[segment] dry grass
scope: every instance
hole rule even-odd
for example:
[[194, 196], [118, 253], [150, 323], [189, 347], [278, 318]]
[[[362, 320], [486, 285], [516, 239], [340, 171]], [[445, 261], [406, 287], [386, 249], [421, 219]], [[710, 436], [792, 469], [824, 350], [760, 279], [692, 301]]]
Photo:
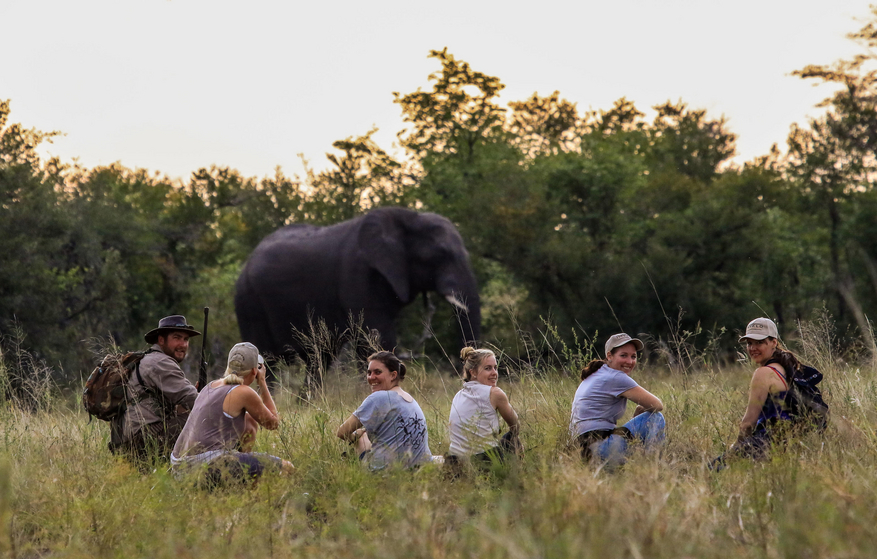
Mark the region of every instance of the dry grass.
[[[521, 417], [527, 454], [521, 463], [489, 475], [449, 481], [438, 467], [371, 474], [342, 454], [347, 447], [334, 437], [334, 430], [366, 395], [366, 386], [353, 374], [342, 370], [327, 374], [325, 391], [309, 405], [298, 405], [293, 386], [278, 396], [284, 420], [279, 431], [260, 434], [259, 448], [291, 460], [298, 468], [290, 479], [267, 478], [253, 490], [204, 491], [172, 478], [161, 468], [145, 476], [106, 452], [107, 425], [89, 420], [75, 407], [56, 396], [50, 406], [30, 411], [7, 400], [0, 414], [0, 551], [11, 557], [257, 557], [280, 556], [361, 557], [743, 557], [868, 557], [877, 538], [877, 489], [872, 466], [877, 460], [877, 371], [826, 359], [826, 388], [835, 419], [827, 434], [796, 440], [766, 463], [737, 462], [718, 475], [705, 466], [734, 436], [745, 402], [750, 366], [692, 367], [684, 374], [670, 373], [666, 367], [647, 369], [636, 377], [665, 402], [669, 433], [662, 454], [636, 454], [620, 472], [608, 473], [583, 464], [568, 447], [567, 422], [577, 379], [558, 371], [514, 370], [504, 385]], [[406, 383], [427, 415], [431, 449], [438, 454], [448, 450], [447, 415], [458, 382], [435, 372], [433, 366], [413, 366]]]

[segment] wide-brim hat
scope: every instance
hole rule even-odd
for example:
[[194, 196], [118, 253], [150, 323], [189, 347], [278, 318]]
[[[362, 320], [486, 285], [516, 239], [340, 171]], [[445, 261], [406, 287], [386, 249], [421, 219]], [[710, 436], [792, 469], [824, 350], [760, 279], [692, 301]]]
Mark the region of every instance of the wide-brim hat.
[[144, 337], [146, 342], [152, 344], [156, 343], [158, 337], [174, 331], [178, 331], [187, 333], [192, 337], [202, 335], [195, 328], [187, 323], [186, 318], [182, 315], [171, 315], [160, 320], [158, 327], [148, 332]]

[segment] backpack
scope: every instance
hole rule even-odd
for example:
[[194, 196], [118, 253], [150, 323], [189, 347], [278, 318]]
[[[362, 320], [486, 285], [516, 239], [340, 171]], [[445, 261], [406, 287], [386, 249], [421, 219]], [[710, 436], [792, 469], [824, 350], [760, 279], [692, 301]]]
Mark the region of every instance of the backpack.
[[143, 357], [154, 350], [105, 355], [99, 366], [95, 368], [86, 381], [82, 399], [85, 409], [90, 415], [105, 421], [110, 421], [123, 413], [127, 408], [129, 401], [133, 400], [129, 393], [128, 383], [133, 370], [142, 384], [139, 369], [139, 364]]
[[823, 380], [823, 374], [813, 367], [803, 365], [793, 374], [786, 397], [786, 403], [792, 416], [797, 420], [805, 420], [809, 422], [816, 428], [821, 431], [827, 427], [829, 415], [829, 408], [822, 396], [821, 392], [817, 386]]

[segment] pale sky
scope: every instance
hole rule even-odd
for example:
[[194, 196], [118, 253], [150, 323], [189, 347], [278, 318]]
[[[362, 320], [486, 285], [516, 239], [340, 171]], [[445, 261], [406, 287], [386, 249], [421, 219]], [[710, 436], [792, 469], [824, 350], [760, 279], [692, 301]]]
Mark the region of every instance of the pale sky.
[[325, 156], [334, 141], [380, 128], [375, 140], [390, 153], [403, 120], [391, 93], [432, 88], [426, 77], [440, 68], [427, 52], [444, 49], [505, 84], [501, 104], [559, 91], [561, 96], [577, 104], [579, 111], [608, 108], [623, 95], [643, 110], [667, 100], [682, 100], [716, 118], [723, 114], [738, 137], [738, 163], [766, 153], [774, 142], [783, 147], [790, 125], [818, 112], [813, 106], [831, 92], [789, 75], [808, 63], [828, 63], [859, 51], [844, 35], [860, 28], [869, 13], [867, 1], [743, 0], [732, 2], [701, 0], [458, 1], [422, 2], [387, 0], [325, 2], [193, 0], [0, 0], [0, 99], [12, 100], [11, 122], [65, 133], [43, 151], [90, 168], [115, 162], [186, 179], [194, 169], [215, 164], [236, 168], [246, 176], [270, 176], [279, 164], [286, 175], [302, 174], [301, 153], [317, 171], [328, 166]]

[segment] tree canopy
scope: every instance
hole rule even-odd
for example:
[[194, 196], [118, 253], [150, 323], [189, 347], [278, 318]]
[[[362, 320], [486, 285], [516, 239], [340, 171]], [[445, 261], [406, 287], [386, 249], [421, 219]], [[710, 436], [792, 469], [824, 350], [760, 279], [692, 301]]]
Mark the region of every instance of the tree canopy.
[[37, 148], [54, 136], [10, 122], [10, 101], [0, 102], [0, 331], [7, 338], [19, 330], [26, 332], [26, 345], [45, 358], [74, 369], [90, 359], [87, 338], [110, 335], [123, 344], [138, 345], [141, 333], [172, 311], [193, 314], [203, 305], [220, 308], [225, 319], [216, 334], [221, 343], [232, 343], [237, 335], [231, 305], [234, 281], [245, 259], [264, 235], [289, 222], [331, 224], [383, 205], [400, 205], [447, 215], [458, 227], [469, 249], [483, 293], [484, 340], [509, 347], [521, 332], [553, 328], [563, 336], [585, 337], [621, 329], [661, 340], [677, 335], [743, 327], [753, 317], [769, 314], [788, 334], [800, 320], [823, 306], [847, 327], [868, 333], [877, 300], [877, 199], [873, 186], [877, 139], [877, 8], [871, 21], [849, 37], [863, 45], [863, 54], [830, 64], [806, 66], [795, 75], [834, 86], [820, 116], [792, 126], [786, 146], [744, 165], [731, 165], [737, 139], [725, 120], [677, 99], [651, 107], [651, 117], [624, 97], [607, 109], [582, 112], [557, 92], [500, 105], [501, 79], [476, 70], [444, 49], [429, 53], [439, 65], [426, 90], [393, 94], [407, 127], [397, 135], [405, 157], [393, 157], [372, 140], [375, 130], [334, 142], [328, 169], [298, 177], [248, 178], [225, 166], [200, 169], [184, 182], [117, 164], [90, 169], [38, 157]]

